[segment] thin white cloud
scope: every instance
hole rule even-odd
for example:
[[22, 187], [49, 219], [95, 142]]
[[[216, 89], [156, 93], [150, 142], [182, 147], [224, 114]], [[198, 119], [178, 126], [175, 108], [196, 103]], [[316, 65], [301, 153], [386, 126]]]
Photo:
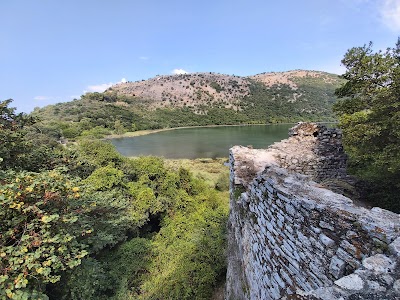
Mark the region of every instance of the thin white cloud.
[[84, 94], [89, 92], [93, 93], [94, 92], [99, 92], [99, 93], [103, 92], [112, 86], [116, 84], [122, 83], [126, 83], [127, 81], [127, 79], [126, 78], [122, 78], [120, 82], [114, 83], [112, 82], [95, 85], [91, 85], [87, 86], [85, 90], [83, 92]]
[[172, 74], [177, 75], [184, 74], [188, 74], [188, 72], [186, 70], [182, 69], [174, 69], [172, 72]]
[[95, 85], [89, 85], [84, 92], [103, 92], [107, 89], [111, 87], [114, 84], [110, 82], [111, 83], [106, 83]]
[[395, 32], [400, 32], [400, 0], [383, 0], [382, 3], [383, 1], [380, 11], [381, 21], [390, 29]]
[[139, 59], [142, 60], [147, 60], [150, 58], [146, 56], [140, 56]]

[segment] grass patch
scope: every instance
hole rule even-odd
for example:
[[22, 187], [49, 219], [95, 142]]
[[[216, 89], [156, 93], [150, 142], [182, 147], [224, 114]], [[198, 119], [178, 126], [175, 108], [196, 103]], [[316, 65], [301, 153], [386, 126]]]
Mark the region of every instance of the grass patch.
[[209, 186], [214, 188], [222, 176], [229, 175], [229, 167], [223, 164], [229, 159], [225, 158], [218, 158], [214, 159], [210, 158], [204, 158], [200, 159], [165, 159], [165, 165], [177, 171], [181, 167], [188, 169], [191, 171], [194, 177], [204, 179]]

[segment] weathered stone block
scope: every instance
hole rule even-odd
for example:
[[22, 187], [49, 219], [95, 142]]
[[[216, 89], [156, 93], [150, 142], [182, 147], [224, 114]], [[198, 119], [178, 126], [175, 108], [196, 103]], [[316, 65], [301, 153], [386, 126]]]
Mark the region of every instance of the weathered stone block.
[[319, 224], [320, 227], [326, 229], [328, 229], [332, 231], [336, 231], [335, 230], [334, 226], [324, 221], [320, 221]]
[[382, 254], [377, 254], [373, 256], [366, 258], [362, 261], [362, 265], [368, 270], [370, 270], [377, 274], [379, 274], [387, 272], [392, 272], [395, 268], [397, 263], [393, 261], [393, 260], [386, 256]]
[[386, 290], [386, 288], [382, 286], [376, 281], [366, 280], [367, 287], [370, 291], [374, 293], [379, 292], [385, 292]]
[[310, 226], [311, 230], [315, 233], [317, 234], [321, 233], [321, 229], [317, 227], [313, 226]]
[[353, 256], [348, 253], [343, 249], [339, 247], [336, 252], [336, 255], [340, 258], [345, 261], [349, 264], [355, 269], [359, 268], [361, 265], [360, 261], [359, 261], [353, 257]]
[[302, 244], [306, 246], [307, 247], [311, 247], [311, 243], [309, 239], [299, 231], [297, 231], [297, 236], [299, 243], [300, 241], [300, 245]]
[[362, 290], [364, 286], [364, 282], [359, 275], [355, 274], [353, 274], [346, 276], [341, 278], [341, 279], [335, 281], [334, 283], [341, 288], [345, 289], [346, 290], [353, 290], [358, 291]]
[[354, 257], [358, 259], [361, 259], [363, 255], [361, 247], [359, 248], [358, 248], [352, 244], [347, 241], [348, 240], [344, 240], [340, 243], [340, 247], [341, 247], [346, 250], [345, 251], [349, 253]]
[[392, 254], [398, 257], [400, 257], [400, 237], [399, 237], [393, 241], [389, 246], [389, 249]]
[[400, 279], [396, 280], [394, 284], [393, 283], [393, 288], [396, 292], [400, 294]]
[[274, 272], [273, 275], [273, 277], [277, 284], [282, 288], [286, 288], [286, 284], [285, 283], [281, 278], [277, 272]]
[[346, 265], [345, 261], [342, 260], [336, 256], [333, 256], [330, 263], [329, 268], [329, 273], [330, 273], [337, 279], [343, 276], [345, 269]]
[[336, 245], [334, 244], [336, 244], [334, 240], [333, 240], [324, 234], [322, 232], [319, 236], [320, 241], [327, 247], [332, 247]]
[[[323, 277], [323, 273], [322, 273], [317, 269], [312, 269], [316, 266], [311, 267], [310, 265], [310, 270], [311, 270], [308, 274], [307, 278], [309, 283], [313, 286], [313, 289], [316, 289], [323, 286], [324, 284], [325, 283], [321, 280]], [[330, 283], [329, 280], [328, 282]]]

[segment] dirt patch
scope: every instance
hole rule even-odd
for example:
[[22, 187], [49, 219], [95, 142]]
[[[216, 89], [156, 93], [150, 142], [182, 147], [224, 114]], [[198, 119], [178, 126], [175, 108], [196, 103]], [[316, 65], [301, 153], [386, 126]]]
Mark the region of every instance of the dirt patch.
[[265, 85], [270, 87], [274, 85], [284, 84], [289, 85], [293, 90], [298, 88], [296, 84], [293, 80], [293, 78], [299, 78], [310, 77], [315, 78], [324, 76], [322, 72], [315, 71], [295, 70], [293, 71], [284, 72], [280, 72], [264, 73], [255, 75], [250, 77], [265, 84]]

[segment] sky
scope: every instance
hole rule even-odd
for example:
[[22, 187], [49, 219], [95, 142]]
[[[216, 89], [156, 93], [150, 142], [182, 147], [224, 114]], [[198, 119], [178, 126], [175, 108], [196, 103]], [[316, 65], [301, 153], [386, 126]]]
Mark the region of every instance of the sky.
[[120, 82], [147, 79], [155, 76], [190, 72], [213, 72], [243, 76], [253, 75], [264, 72], [285, 71], [298, 69], [317, 70], [340, 74], [345, 71], [340, 62], [348, 49], [373, 42], [375, 51], [394, 46], [400, 34], [400, 0], [203, 0], [199, 1], [183, 0], [73, 0], [64, 1], [44, 0], [0, 0], [0, 100], [14, 99], [11, 106], [16, 107], [18, 112], [31, 112], [34, 108], [72, 100], [87, 92], [100, 92], [112, 85]]

